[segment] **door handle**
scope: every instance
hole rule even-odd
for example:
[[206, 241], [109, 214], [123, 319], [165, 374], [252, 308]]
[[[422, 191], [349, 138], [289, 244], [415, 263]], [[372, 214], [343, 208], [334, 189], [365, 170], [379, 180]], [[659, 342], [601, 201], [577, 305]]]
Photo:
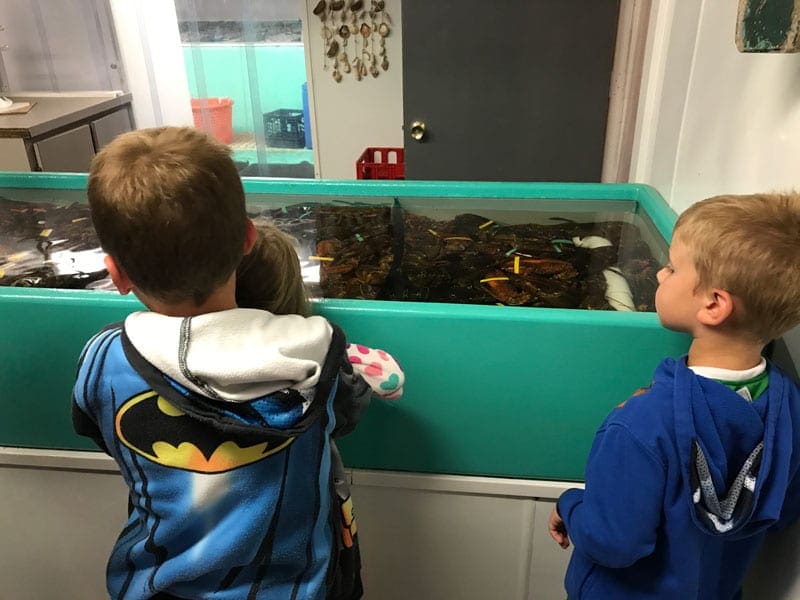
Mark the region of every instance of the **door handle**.
[[410, 130], [410, 134], [413, 139], [417, 141], [422, 141], [425, 135], [426, 131], [426, 126], [424, 122], [420, 121], [414, 121], [411, 125]]

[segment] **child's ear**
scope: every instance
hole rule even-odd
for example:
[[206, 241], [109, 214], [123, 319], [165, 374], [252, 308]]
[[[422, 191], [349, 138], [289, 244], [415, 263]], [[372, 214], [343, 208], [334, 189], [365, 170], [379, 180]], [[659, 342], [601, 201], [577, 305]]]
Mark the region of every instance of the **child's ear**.
[[720, 289], [709, 289], [704, 294], [704, 302], [702, 307], [698, 313], [697, 318], [700, 323], [707, 326], [718, 326], [725, 322], [733, 312], [734, 308], [734, 301], [733, 297], [728, 291]]
[[245, 241], [243, 250], [243, 254], [245, 255], [249, 254], [252, 250], [254, 246], [257, 239], [257, 231], [252, 220], [248, 217], [246, 228], [247, 226]]
[[110, 255], [106, 255], [104, 259], [104, 263], [112, 281], [118, 290], [120, 294], [125, 295], [131, 292], [134, 286], [126, 274]]

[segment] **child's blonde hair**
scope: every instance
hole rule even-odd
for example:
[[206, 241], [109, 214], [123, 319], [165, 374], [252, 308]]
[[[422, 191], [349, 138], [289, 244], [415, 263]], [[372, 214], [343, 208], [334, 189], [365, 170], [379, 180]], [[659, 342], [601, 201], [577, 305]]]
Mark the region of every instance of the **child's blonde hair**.
[[674, 235], [691, 250], [698, 277], [697, 289], [717, 287], [727, 291], [740, 301], [735, 304], [732, 324], [740, 330], [764, 343], [780, 336], [800, 322], [800, 194], [779, 194], [729, 195], [713, 197], [694, 204], [681, 214], [675, 225]]
[[229, 149], [201, 131], [187, 127], [164, 127], [133, 131], [117, 137], [96, 156], [92, 162], [88, 184], [88, 196], [93, 222], [103, 248], [114, 259], [137, 288], [156, 299], [170, 304], [192, 300], [199, 305], [233, 274], [242, 257], [247, 225], [244, 191]]
[[299, 259], [295, 249], [293, 238], [281, 231], [272, 224], [259, 224], [257, 240], [251, 252], [243, 258], [237, 271], [236, 294], [237, 306], [244, 308], [256, 308], [266, 310], [275, 314], [297, 314], [309, 317], [310, 310], [303, 281]]

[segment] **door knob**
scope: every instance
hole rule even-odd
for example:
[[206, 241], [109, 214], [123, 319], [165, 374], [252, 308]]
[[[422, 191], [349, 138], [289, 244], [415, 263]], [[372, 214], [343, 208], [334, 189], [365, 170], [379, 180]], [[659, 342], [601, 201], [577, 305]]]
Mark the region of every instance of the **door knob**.
[[426, 126], [424, 122], [420, 121], [414, 121], [411, 125], [410, 129], [410, 133], [411, 137], [417, 141], [421, 141], [425, 135], [426, 130]]

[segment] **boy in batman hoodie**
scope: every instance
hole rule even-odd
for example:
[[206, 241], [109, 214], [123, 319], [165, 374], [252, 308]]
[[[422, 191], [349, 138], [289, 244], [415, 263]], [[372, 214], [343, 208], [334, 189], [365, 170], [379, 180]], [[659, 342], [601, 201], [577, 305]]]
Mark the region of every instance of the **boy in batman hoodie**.
[[105, 252], [108, 272], [121, 294], [133, 292], [149, 310], [130, 314], [122, 324], [108, 326], [88, 342], [81, 356], [73, 397], [73, 420], [76, 432], [90, 437], [115, 459], [128, 486], [131, 512], [108, 561], [107, 586], [112, 599], [360, 598], [361, 585], [351, 506], [340, 506], [335, 490], [336, 457], [331, 450], [331, 438], [353, 430], [372, 390], [349, 366], [342, 331], [321, 317], [279, 316], [261, 310], [236, 308], [236, 268], [255, 243], [256, 232], [246, 213], [244, 191], [228, 149], [194, 128], [167, 128], [134, 131], [119, 137], [98, 154], [91, 167], [88, 194], [94, 224]]
[[800, 388], [778, 368], [761, 357], [766, 344], [800, 323], [800, 196], [776, 195], [718, 196], [696, 203], [682, 214], [675, 225], [669, 263], [659, 272], [656, 308], [663, 327], [690, 333], [693, 339], [687, 356], [664, 360], [655, 371], [653, 383], [613, 411], [598, 430], [587, 463], [584, 490], [572, 489], [563, 493], [549, 519], [550, 536], [564, 548], [575, 545], [565, 579], [569, 599], [625, 599], [726, 600], [741, 597], [742, 581], [768, 530], [784, 529], [800, 516]]

